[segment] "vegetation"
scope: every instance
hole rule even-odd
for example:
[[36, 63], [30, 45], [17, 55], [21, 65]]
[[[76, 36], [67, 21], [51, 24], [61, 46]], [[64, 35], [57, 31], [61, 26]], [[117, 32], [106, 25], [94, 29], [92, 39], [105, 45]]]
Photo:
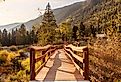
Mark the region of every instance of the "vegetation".
[[[25, 81], [23, 82], [27, 81], [25, 82], [29, 81], [29, 73], [30, 71], [28, 67], [27, 69], [25, 66], [26, 65], [29, 67], [29, 63], [25, 61], [28, 61], [28, 57], [27, 60], [25, 55], [24, 57], [17, 51], [15, 51], [13, 52], [9, 50], [10, 51], [6, 50], [1, 50], [0, 53], [0, 69], [1, 71], [0, 72], [1, 76], [0, 81], [3, 82], [14, 82], [12, 81], [19, 82], [17, 81], [21, 82]], [[24, 67], [23, 65], [24, 64]]]
[[92, 81], [100, 81], [98, 82], [104, 81], [108, 81], [113, 82], [117, 81], [121, 79], [121, 54], [120, 56], [121, 50], [121, 42], [120, 44], [121, 39], [118, 38], [121, 34], [118, 34], [118, 36], [114, 36], [113, 39], [109, 40], [101, 39], [96, 39], [96, 40], [94, 39], [92, 40], [95, 40], [95, 42], [93, 45], [89, 46], [90, 50], [90, 77]]
[[31, 31], [27, 31], [25, 26], [23, 23], [20, 28], [15, 30], [12, 30], [11, 34], [9, 31], [9, 34], [5, 28], [2, 33], [1, 29], [0, 32], [0, 42], [1, 46], [5, 46], [18, 45], [29, 45], [37, 42], [37, 38], [36, 35], [33, 30]]
[[53, 42], [55, 39], [55, 30], [58, 26], [57, 27], [56, 21], [54, 17], [53, 13], [50, 7], [49, 2], [48, 5], [47, 5], [45, 13], [44, 12], [42, 23], [41, 23], [39, 28], [38, 29], [35, 27], [34, 31], [35, 30], [37, 29], [37, 31], [38, 43], [42, 46], [52, 43], [53, 43]]
[[39, 27], [34, 26], [34, 30], [35, 32], [37, 31], [38, 44], [40, 44], [42, 46], [49, 44], [53, 44], [62, 43], [63, 41], [67, 41], [71, 40], [72, 36], [72, 31], [71, 26], [72, 20], [73, 19], [69, 18], [65, 21], [63, 22], [58, 26], [56, 23], [56, 21], [52, 11], [49, 4], [48, 4], [46, 8], [46, 10], [43, 16], [43, 19], [39, 26]]
[[[119, 1], [111, 0], [103, 0], [95, 6], [90, 7], [90, 11], [87, 11], [91, 14], [89, 16], [85, 15], [83, 19], [84, 22], [83, 22], [86, 28], [90, 27], [90, 28], [92, 35], [90, 38], [89, 44], [90, 52], [90, 77], [91, 81], [95, 82], [95, 81], [99, 82], [103, 82], [107, 81], [110, 82], [117, 81], [121, 79], [121, 70], [120, 72], [121, 64], [120, 60], [121, 56], [120, 54], [121, 52], [121, 35], [120, 30], [121, 24], [120, 20], [121, 6], [120, 8], [121, 3], [120, 0]], [[106, 34], [106, 36], [105, 38], [101, 37], [96, 37], [95, 35], [98, 34]]]

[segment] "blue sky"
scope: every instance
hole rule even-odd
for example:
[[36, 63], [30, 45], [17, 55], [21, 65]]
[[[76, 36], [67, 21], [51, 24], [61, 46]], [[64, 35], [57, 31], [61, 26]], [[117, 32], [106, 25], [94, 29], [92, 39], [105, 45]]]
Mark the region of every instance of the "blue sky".
[[0, 25], [4, 25], [12, 23], [21, 22], [25, 22], [30, 20], [33, 19], [37, 18], [40, 14], [38, 10], [38, 7], [43, 14], [44, 12], [44, 10], [48, 2], [50, 2], [52, 9], [53, 9], [65, 6], [66, 5], [68, 5], [76, 2], [83, 1], [85, 0], [6, 0], [5, 2], [1, 0], [0, 1], [1, 1], [0, 4]]

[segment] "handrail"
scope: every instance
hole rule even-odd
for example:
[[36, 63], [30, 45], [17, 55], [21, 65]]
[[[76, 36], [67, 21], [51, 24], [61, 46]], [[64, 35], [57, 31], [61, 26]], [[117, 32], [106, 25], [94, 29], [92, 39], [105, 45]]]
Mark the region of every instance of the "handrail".
[[82, 50], [88, 46], [78, 47], [74, 46], [71, 44], [68, 45], [64, 47], [70, 47], [73, 51], [82, 52], [84, 51]]
[[[74, 46], [71, 44], [66, 46], [65, 44], [64, 49], [66, 53], [70, 58], [74, 64], [76, 68], [77, 68], [84, 77], [85, 80], [89, 80], [89, 58], [88, 47], [87, 46], [79, 47]], [[75, 50], [76, 52], [80, 52], [83, 53], [83, 57], [81, 57], [75, 54]]]
[[[56, 47], [52, 45], [48, 45], [43, 47], [31, 46], [30, 49], [30, 78], [31, 82], [33, 80], [35, 80], [36, 73], [38, 73], [46, 63], [47, 62], [49, 58], [47, 59], [46, 60], [46, 56], [50, 56], [49, 57], [52, 55], [52, 51], [53, 53], [56, 49]], [[36, 71], [35, 68], [35, 63], [40, 61], [41, 59], [43, 62], [43, 63]], [[43, 55], [37, 58], [35, 58], [35, 55], [36, 51], [41, 51], [39, 52]]]
[[[87, 46], [79, 47], [74, 46], [71, 44], [69, 45], [63, 45], [65, 46], [61, 45], [62, 46], [58, 45], [48, 45], [43, 47], [31, 46], [30, 49], [30, 79], [31, 81], [36, 79], [35, 78], [35, 77], [38, 72], [44, 67], [49, 58], [56, 49], [62, 49], [64, 46], [64, 49], [66, 53], [70, 58], [74, 64], [77, 69], [78, 69], [81, 74], [82, 75], [83, 75], [85, 80], [89, 80], [89, 57], [88, 48]], [[40, 61], [41, 59], [43, 63], [41, 65], [36, 71], [35, 69], [35, 63]], [[35, 55], [36, 51], [40, 51], [40, 54], [42, 54], [42, 56], [40, 56], [36, 58], [35, 59]], [[80, 56], [75, 53], [76, 52], [78, 52], [83, 53], [83, 57]]]
[[53, 46], [51, 45], [47, 45], [43, 47], [34, 46], [30, 46], [30, 48], [36, 50], [36, 51], [45, 50]]

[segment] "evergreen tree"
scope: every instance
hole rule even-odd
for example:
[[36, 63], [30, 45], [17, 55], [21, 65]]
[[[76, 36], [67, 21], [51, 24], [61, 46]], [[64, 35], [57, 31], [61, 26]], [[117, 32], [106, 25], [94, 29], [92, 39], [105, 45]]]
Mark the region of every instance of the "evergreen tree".
[[0, 47], [2, 44], [2, 33], [0, 29]]
[[39, 28], [37, 36], [38, 36], [38, 40], [39, 44], [44, 45], [48, 44], [49, 43], [53, 43], [53, 42], [55, 39], [55, 35], [56, 31], [54, 30], [59, 26], [57, 26], [55, 18], [52, 10], [51, 9], [49, 2], [48, 5], [46, 7], [45, 12], [43, 16], [42, 23], [40, 24], [40, 28]]
[[18, 31], [16, 27], [16, 33], [15, 31], [16, 36], [15, 41], [16, 39], [16, 45], [21, 45], [21, 35], [19, 31], [19, 29]]
[[12, 36], [11, 38], [11, 33], [9, 31], [8, 36], [8, 45], [11, 46]]
[[7, 31], [8, 30], [4, 29], [2, 35], [2, 44], [3, 46], [7, 46], [8, 44], [8, 40]]
[[78, 28], [79, 27], [75, 26], [73, 28], [73, 37], [76, 42], [77, 39], [77, 32]]
[[23, 23], [19, 29], [20, 37], [21, 41], [20, 39], [20, 44], [23, 45], [26, 43], [26, 28], [24, 24]]
[[85, 33], [85, 27], [82, 21], [80, 24], [79, 33], [80, 37], [84, 37]]
[[28, 30], [26, 33], [26, 43], [25, 41], [26, 44], [30, 44], [30, 35]]
[[95, 29], [93, 25], [90, 26], [91, 33], [93, 37], [96, 37], [96, 27]]
[[14, 33], [16, 33], [13, 28], [12, 31], [11, 38], [12, 36], [11, 41], [11, 45], [15, 45], [16, 43], [16, 34]]
[[34, 30], [33, 30], [31, 31], [30, 32], [30, 44], [34, 44], [35, 42], [36, 36]]

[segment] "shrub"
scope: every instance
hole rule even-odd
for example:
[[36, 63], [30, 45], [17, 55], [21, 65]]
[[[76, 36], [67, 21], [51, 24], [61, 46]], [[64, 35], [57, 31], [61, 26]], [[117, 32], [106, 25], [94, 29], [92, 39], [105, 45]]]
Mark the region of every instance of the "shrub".
[[30, 59], [28, 58], [24, 60], [24, 62], [23, 60], [21, 64], [24, 69], [29, 72], [30, 72]]
[[11, 46], [10, 49], [12, 51], [17, 51], [19, 49], [15, 46]]
[[17, 79], [17, 77], [15, 76], [10, 76], [10, 80], [12, 81], [16, 81]]
[[0, 51], [0, 64], [5, 63], [7, 59], [7, 56], [10, 54], [6, 51], [8, 50], [2, 50], [4, 51]]
[[15, 59], [16, 54], [12, 52], [8, 52], [7, 50], [2, 50], [4, 51], [0, 51], [0, 63], [1, 63], [5, 62], [3, 63], [10, 62], [14, 57]]
[[7, 56], [7, 61], [10, 61], [15, 58], [16, 54], [11, 52], [12, 53], [8, 53], [10, 54]]

